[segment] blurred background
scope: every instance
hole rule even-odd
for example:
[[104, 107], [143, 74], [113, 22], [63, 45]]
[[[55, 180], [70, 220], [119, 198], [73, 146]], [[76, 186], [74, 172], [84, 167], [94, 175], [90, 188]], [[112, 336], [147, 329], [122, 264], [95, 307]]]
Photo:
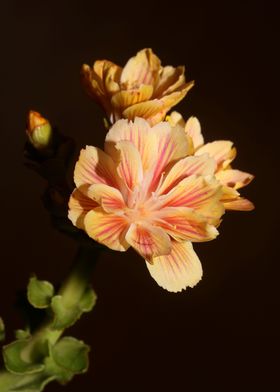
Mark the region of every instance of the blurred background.
[[[242, 193], [256, 204], [256, 211], [228, 213], [225, 217], [217, 240], [194, 246], [203, 264], [204, 278], [196, 287], [178, 294], [169, 293], [158, 287], [149, 274], [141, 258], [131, 251], [125, 254], [111, 253], [99, 262], [91, 280], [99, 298], [93, 312], [83, 317], [69, 333], [91, 345], [90, 368], [86, 375], [78, 376], [65, 388], [68, 392], [80, 390], [100, 392], [119, 389], [123, 391], [178, 390], [203, 391], [207, 388], [217, 391], [254, 391], [260, 386], [266, 391], [277, 390], [276, 344], [279, 339], [279, 267], [278, 244], [279, 146], [278, 115], [279, 90], [276, 86], [278, 71], [276, 63], [279, 44], [276, 15], [271, 2], [260, 1], [224, 2], [174, 2], [167, 5], [158, 1], [122, 3], [110, 3], [90, 1], [11, 1], [1, 4], [0, 38], [1, 42], [1, 104], [0, 108], [1, 144], [1, 246], [0, 315], [4, 318], [10, 341], [14, 329], [23, 327], [23, 322], [15, 306], [17, 291], [25, 289], [31, 272], [56, 284], [62, 280], [71, 265], [77, 246], [73, 240], [54, 230], [40, 199], [45, 187], [44, 181], [24, 166], [25, 120], [28, 109], [39, 111], [62, 131], [77, 140], [76, 156], [85, 144], [102, 145], [105, 136], [102, 123], [102, 110], [84, 94], [80, 85], [79, 74], [82, 63], [92, 64], [97, 59], [110, 59], [121, 66], [141, 48], [152, 47], [164, 65], [186, 65], [187, 79], [196, 81], [196, 85], [177, 108], [186, 118], [193, 114], [200, 119], [205, 140], [229, 139], [234, 141], [239, 153], [233, 166], [255, 174], [257, 179]], [[64, 390], [57, 384], [50, 384], [45, 391], [56, 392]]]

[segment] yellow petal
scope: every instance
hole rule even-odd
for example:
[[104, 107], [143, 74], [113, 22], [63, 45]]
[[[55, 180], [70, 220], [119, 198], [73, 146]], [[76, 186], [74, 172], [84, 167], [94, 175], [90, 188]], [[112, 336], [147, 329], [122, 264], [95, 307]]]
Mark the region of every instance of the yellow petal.
[[195, 150], [204, 144], [204, 139], [201, 132], [201, 127], [199, 121], [196, 117], [190, 117], [187, 121], [185, 127], [185, 131], [188, 136], [191, 137], [193, 144]]
[[229, 201], [224, 202], [224, 205], [227, 210], [248, 211], [254, 210], [255, 207], [253, 203], [247, 199], [243, 198], [240, 197], [235, 200]]
[[136, 56], [129, 59], [122, 72], [121, 79], [121, 83], [128, 88], [139, 86], [142, 84], [147, 84], [154, 85], [157, 79], [160, 68], [160, 61], [158, 57], [153, 53], [151, 49], [144, 49], [139, 51]]
[[236, 155], [236, 150], [237, 149], [233, 148], [233, 143], [230, 141], [218, 140], [220, 141], [216, 141], [209, 143], [208, 143], [201, 147], [196, 151], [195, 155], [200, 155], [204, 153], [208, 153], [210, 157], [213, 157], [217, 163], [217, 166], [218, 170], [222, 168], [224, 169], [228, 167], [228, 166], [234, 159]]
[[199, 259], [194, 251], [191, 242], [180, 242], [172, 241], [172, 249], [169, 255], [157, 257], [153, 259], [153, 263], [146, 263], [148, 270], [159, 286], [171, 292], [179, 292], [189, 287], [193, 287], [202, 279], [202, 268]]
[[216, 178], [223, 184], [227, 186], [232, 188], [237, 189], [241, 188], [247, 185], [253, 180], [254, 176], [251, 174], [242, 171], [231, 169], [227, 169], [229, 170], [223, 170], [219, 171], [216, 175]]
[[213, 158], [209, 158], [208, 154], [204, 154], [198, 157], [193, 156], [189, 156], [178, 161], [174, 165], [168, 172], [160, 188], [157, 193], [162, 194], [168, 193], [172, 188], [185, 178], [195, 174], [196, 175], [203, 175], [201, 176], [213, 175], [215, 172], [216, 164]]
[[149, 170], [153, 163], [157, 154], [158, 148], [157, 142], [155, 134], [151, 131], [151, 127], [149, 126], [148, 122], [140, 118], [136, 118], [133, 123], [126, 120], [120, 120], [115, 123], [112, 127], [107, 134], [105, 142], [105, 151], [116, 160], [118, 159], [117, 149], [115, 149], [115, 144], [120, 141], [123, 140], [129, 141], [134, 144], [134, 145], [140, 154], [144, 171]]
[[171, 236], [175, 239], [180, 241], [183, 240], [188, 240], [194, 242], [203, 242], [212, 240], [218, 236], [218, 232], [214, 226], [209, 224], [206, 218], [196, 212], [192, 209], [185, 207], [171, 207], [167, 208], [164, 208], [156, 214], [154, 218], [158, 225], [162, 228]]
[[119, 175], [126, 185], [130, 190], [134, 190], [138, 185], [139, 187], [143, 179], [143, 171], [140, 153], [134, 145], [134, 144], [128, 141], [120, 141], [116, 144], [116, 148], [120, 154], [118, 168], [117, 166], [117, 171]]
[[167, 194], [159, 197], [163, 203], [161, 207], [187, 207], [192, 208], [197, 212], [201, 214], [208, 219], [210, 223], [215, 223], [221, 216], [224, 212], [224, 208], [220, 200], [222, 196], [222, 187], [218, 181], [214, 177], [210, 176], [202, 177], [193, 175], [183, 180], [177, 185]]
[[174, 91], [185, 83], [185, 75], [184, 77], [185, 67], [183, 66], [178, 66], [177, 68], [170, 66], [166, 66], [161, 69], [160, 74], [158, 81], [158, 82], [155, 87], [154, 97], [160, 98], [161, 96], [166, 95]]
[[169, 237], [164, 230], [159, 227], [153, 226], [149, 224], [135, 224], [133, 223], [130, 227], [126, 235], [126, 240], [141, 256], [147, 260], [151, 260], [151, 258], [156, 256], [169, 254], [171, 250], [171, 242]]
[[84, 229], [84, 219], [86, 214], [91, 210], [97, 207], [97, 203], [83, 194], [79, 189], [75, 189], [70, 197], [68, 207], [69, 205], [68, 218], [72, 221], [73, 225], [79, 228]]
[[125, 251], [128, 249], [129, 245], [125, 239], [125, 236], [129, 226], [126, 219], [124, 217], [113, 214], [109, 214], [105, 212], [99, 207], [87, 213], [84, 220], [85, 229], [87, 233], [91, 238], [100, 243], [105, 245], [111, 249], [121, 251]]
[[98, 203], [106, 212], [116, 212], [122, 210], [126, 207], [123, 197], [120, 191], [117, 189], [104, 184], [95, 184], [88, 187], [87, 193], [88, 197], [92, 199]]
[[156, 189], [158, 182], [162, 175], [168, 165], [177, 160], [186, 157], [188, 153], [189, 149], [188, 143], [183, 129], [180, 127], [171, 128], [170, 124], [167, 122], [161, 122], [153, 127], [152, 131], [156, 135], [157, 139], [158, 150], [155, 165], [153, 171], [153, 176], [151, 181], [150, 190], [152, 191]]
[[182, 116], [179, 112], [173, 111], [166, 117], [166, 121], [168, 121], [172, 127], [178, 126], [185, 127], [185, 122]]
[[122, 90], [113, 95], [111, 102], [113, 107], [122, 112], [124, 110], [128, 107], [137, 103], [149, 100], [152, 95], [153, 91], [153, 87], [150, 85], [141, 85], [138, 89]]
[[167, 112], [174, 106], [180, 102], [186, 95], [190, 89], [194, 86], [194, 82], [192, 81], [187, 83], [182, 86], [176, 91], [166, 95], [159, 99], [163, 102]]
[[77, 187], [79, 187], [86, 184], [90, 185], [98, 183], [102, 183], [118, 188], [118, 177], [116, 172], [115, 165], [111, 157], [98, 148], [91, 146], [86, 146], [86, 148], [81, 150], [79, 159], [75, 167], [74, 176], [74, 180]]
[[166, 114], [166, 109], [164, 103], [160, 100], [155, 99], [135, 104], [125, 109], [122, 114], [123, 117], [133, 121], [136, 117], [140, 117], [146, 119], [152, 125], [164, 119]]

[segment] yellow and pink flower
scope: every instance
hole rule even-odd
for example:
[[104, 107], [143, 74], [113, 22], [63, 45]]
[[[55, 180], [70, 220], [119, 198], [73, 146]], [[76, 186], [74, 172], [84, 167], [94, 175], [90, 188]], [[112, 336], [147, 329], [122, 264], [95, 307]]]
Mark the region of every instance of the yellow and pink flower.
[[167, 118], [171, 125], [172, 126], [180, 126], [184, 129], [190, 148], [190, 153], [195, 156], [207, 154], [215, 160], [216, 164], [215, 175], [216, 179], [220, 181], [223, 186], [223, 194], [222, 199], [225, 209], [232, 210], [249, 211], [254, 209], [254, 204], [246, 198], [241, 197], [239, 192], [237, 190], [247, 185], [252, 181], [254, 177], [252, 174], [235, 169], [232, 170], [231, 163], [236, 156], [236, 149], [233, 145], [233, 142], [226, 140], [220, 140], [204, 144], [204, 139], [201, 131], [201, 127], [199, 121], [196, 117], [191, 117], [185, 122], [180, 113], [176, 112], [172, 112]]
[[192, 148], [182, 127], [173, 127], [167, 122], [162, 122], [152, 127], [144, 119], [136, 118], [134, 122], [123, 119], [116, 122], [107, 134], [105, 142], [105, 152], [93, 146], [88, 146], [82, 150], [74, 172], [75, 189], [72, 194], [69, 203], [69, 217], [74, 225], [84, 230], [93, 239], [114, 250], [125, 251], [131, 246], [145, 259], [149, 272], [161, 287], [173, 292], [180, 291], [188, 286], [192, 287], [202, 278], [202, 270], [200, 262], [192, 247], [192, 243], [213, 240], [219, 234], [216, 228], [224, 211], [224, 207], [220, 200], [222, 196], [222, 186], [215, 176], [216, 164], [214, 159], [205, 154], [197, 156], [188, 156]]
[[193, 85], [193, 82], [186, 83], [184, 74], [185, 70], [184, 66], [172, 67], [174, 66], [161, 66], [161, 62], [151, 49], [143, 49], [137, 53], [135, 57], [130, 58], [123, 68], [107, 60], [99, 60], [94, 63], [92, 68], [88, 65], [84, 64], [81, 71], [82, 81], [86, 91], [93, 99], [103, 106], [111, 123], [113, 123], [119, 119], [124, 118], [131, 120], [137, 117], [145, 118], [152, 125], [156, 124], [164, 119], [168, 111], [175, 105], [184, 98]]

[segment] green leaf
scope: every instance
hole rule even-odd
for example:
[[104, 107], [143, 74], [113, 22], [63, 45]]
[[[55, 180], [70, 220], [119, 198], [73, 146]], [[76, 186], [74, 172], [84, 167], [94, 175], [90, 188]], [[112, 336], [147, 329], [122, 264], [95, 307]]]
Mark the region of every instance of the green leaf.
[[15, 331], [15, 336], [17, 340], [21, 340], [30, 338], [31, 334], [30, 336], [30, 331], [26, 330], [19, 329]]
[[56, 377], [48, 374], [44, 372], [30, 375], [18, 375], [7, 372], [0, 372], [0, 380], [1, 392], [41, 392], [48, 383], [56, 379]]
[[51, 307], [54, 313], [54, 319], [52, 327], [54, 329], [64, 329], [69, 327], [73, 325], [81, 316], [83, 312], [90, 312], [94, 306], [96, 302], [97, 297], [94, 291], [89, 287], [88, 287], [84, 293], [82, 297], [78, 303], [70, 306], [64, 301], [63, 296], [59, 295], [54, 296], [52, 299]]
[[50, 348], [50, 352], [51, 356], [56, 364], [60, 367], [74, 374], [78, 374], [86, 372], [88, 368], [88, 355], [90, 347], [83, 342], [76, 339], [72, 337], [64, 337], [58, 341], [55, 345]]
[[28, 300], [33, 307], [41, 309], [46, 308], [50, 305], [52, 297], [53, 297], [54, 293], [54, 288], [52, 284], [46, 281], [39, 280], [35, 277], [31, 277], [28, 284], [27, 293]]
[[5, 326], [2, 318], [0, 316], [0, 341], [3, 341], [5, 338]]
[[3, 347], [3, 356], [6, 369], [11, 372], [17, 374], [31, 374], [39, 372], [44, 369], [44, 365], [39, 363], [33, 363], [28, 361], [24, 356], [24, 351], [30, 343], [29, 339], [25, 339], [23, 340], [18, 340], [11, 343]]

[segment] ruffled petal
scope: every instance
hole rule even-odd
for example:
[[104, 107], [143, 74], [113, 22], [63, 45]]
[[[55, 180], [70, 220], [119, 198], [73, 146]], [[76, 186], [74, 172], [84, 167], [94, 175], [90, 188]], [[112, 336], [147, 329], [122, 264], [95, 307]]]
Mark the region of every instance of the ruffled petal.
[[237, 189], [241, 188], [247, 185], [253, 180], [254, 176], [251, 174], [242, 171], [231, 169], [226, 169], [228, 170], [223, 170], [219, 171], [216, 175], [216, 177], [222, 184], [232, 188]]
[[153, 91], [153, 87], [150, 85], [141, 85], [138, 89], [124, 90], [120, 91], [113, 95], [112, 99], [111, 100], [112, 106], [121, 112], [130, 106], [136, 104], [140, 102], [146, 101], [150, 99], [152, 95]]
[[180, 242], [172, 241], [172, 249], [170, 254], [168, 255], [157, 257], [153, 259], [153, 263], [146, 263], [148, 270], [159, 286], [171, 292], [179, 292], [189, 287], [193, 287], [202, 279], [202, 267], [199, 259], [194, 251], [191, 242]]
[[189, 91], [194, 85], [194, 81], [193, 81], [186, 83], [180, 87], [177, 91], [171, 92], [172, 93], [166, 95], [159, 99], [164, 103], [164, 105], [167, 113], [173, 106], [174, 106], [180, 102], [186, 95]]
[[160, 61], [158, 57], [153, 53], [152, 49], [144, 49], [138, 52], [136, 56], [129, 59], [129, 60], [123, 69], [121, 77], [121, 83], [129, 88], [143, 84], [147, 84], [154, 85], [157, 79], [160, 68]]
[[86, 214], [84, 221], [85, 229], [87, 233], [91, 238], [100, 243], [105, 245], [111, 249], [121, 251], [125, 251], [130, 247], [125, 238], [126, 233], [129, 227], [127, 220], [122, 216], [111, 214], [106, 213], [100, 206], [91, 211]]
[[165, 255], [171, 252], [171, 242], [169, 237], [164, 230], [159, 227], [153, 226], [150, 224], [136, 224], [132, 223], [126, 235], [126, 240], [141, 256], [147, 260], [150, 260], [154, 257], [161, 255]]
[[203, 136], [201, 132], [201, 128], [199, 120], [195, 117], [190, 117], [187, 121], [185, 127], [185, 131], [187, 135], [187, 136], [191, 137], [193, 144], [195, 150], [204, 144], [204, 140]]
[[144, 171], [149, 170], [153, 163], [157, 154], [158, 149], [156, 137], [152, 131], [150, 126], [148, 122], [141, 118], [136, 118], [133, 123], [126, 120], [120, 120], [114, 124], [107, 134], [105, 142], [105, 151], [116, 160], [118, 156], [117, 151], [115, 148], [116, 143], [122, 140], [130, 141], [136, 147], [140, 154]]
[[227, 210], [246, 211], [250, 211], [254, 210], [255, 207], [253, 203], [247, 199], [245, 198], [240, 197], [235, 200], [230, 201], [226, 201], [225, 200], [224, 205]]
[[220, 141], [216, 141], [209, 143], [205, 144], [196, 151], [195, 155], [200, 155], [204, 153], [208, 153], [210, 157], [213, 157], [217, 163], [217, 169], [226, 169], [229, 165], [234, 159], [236, 155], [236, 150], [237, 149], [233, 148], [233, 143], [230, 141], [218, 140]]
[[161, 70], [158, 82], [155, 87], [154, 96], [154, 97], [158, 97], [158, 98], [162, 96], [170, 93], [174, 91], [185, 83], [185, 75], [184, 77], [185, 67], [183, 66], [178, 66], [177, 68], [170, 66], [166, 66], [161, 69]]
[[118, 177], [116, 172], [115, 165], [111, 157], [98, 148], [91, 146], [86, 146], [86, 149], [81, 150], [78, 162], [76, 164], [74, 172], [74, 180], [77, 187], [79, 187], [86, 184], [90, 185], [98, 183], [103, 183], [114, 187], [118, 187]]
[[88, 187], [87, 193], [88, 197], [92, 199], [97, 203], [102, 206], [103, 210], [107, 212], [116, 212], [122, 210], [126, 207], [123, 197], [120, 191], [115, 188], [109, 186], [104, 184], [95, 184]]
[[84, 219], [86, 214], [93, 209], [97, 207], [97, 203], [88, 197], [82, 192], [78, 189], [75, 189], [71, 195], [69, 201], [68, 205], [69, 209], [68, 213], [68, 217], [73, 224], [75, 226], [81, 229], [84, 229]]
[[135, 104], [125, 109], [122, 114], [123, 117], [133, 121], [136, 117], [140, 117], [145, 119], [152, 125], [156, 124], [165, 118], [166, 113], [166, 109], [164, 103], [160, 100], [154, 99], [148, 101]]
[[155, 220], [159, 226], [165, 230], [168, 234], [177, 240], [188, 240], [194, 242], [202, 242], [209, 241], [217, 237], [218, 233], [217, 229], [212, 225], [210, 225], [205, 217], [199, 214], [192, 209], [185, 207], [170, 207], [168, 208], [164, 208], [156, 214]]
[[120, 152], [119, 159], [119, 163], [117, 167], [117, 171], [119, 175], [126, 185], [130, 190], [134, 190], [138, 185], [139, 187], [143, 179], [143, 171], [141, 157], [139, 152], [132, 142], [126, 141], [119, 141], [116, 145], [116, 149]]
[[198, 157], [194, 156], [189, 156], [178, 161], [174, 165], [169, 171], [164, 179], [162, 184], [157, 193], [159, 194], [163, 194], [167, 193], [183, 179], [192, 175], [199, 175], [204, 176], [211, 175], [215, 174], [216, 164], [213, 158], [209, 158], [208, 154], [204, 154]]

